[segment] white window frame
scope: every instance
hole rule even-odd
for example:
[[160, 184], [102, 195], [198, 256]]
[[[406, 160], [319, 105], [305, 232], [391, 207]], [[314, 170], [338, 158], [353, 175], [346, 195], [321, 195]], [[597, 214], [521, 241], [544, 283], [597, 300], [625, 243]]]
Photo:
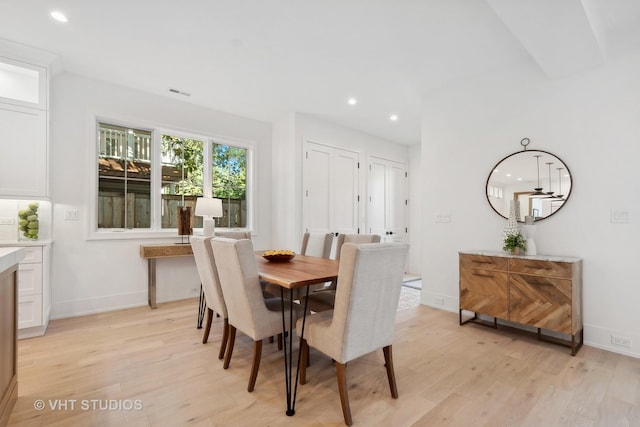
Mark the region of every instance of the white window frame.
[[[203, 141], [204, 146], [203, 161], [205, 166], [203, 172], [203, 195], [210, 198], [212, 194], [212, 169], [209, 165], [212, 163], [213, 143], [243, 148], [247, 150], [246, 198], [247, 202], [247, 226], [243, 228], [233, 228], [233, 230], [251, 231], [253, 235], [257, 233], [257, 228], [255, 212], [257, 212], [257, 182], [255, 178], [256, 171], [257, 145], [254, 141], [242, 140], [225, 136], [215, 135], [206, 136], [198, 133], [172, 129], [165, 126], [151, 125], [142, 121], [123, 120], [112, 116], [95, 115], [88, 126], [92, 148], [88, 151], [91, 157], [89, 164], [91, 174], [88, 199], [89, 203], [86, 240], [95, 240], [154, 239], [179, 238], [176, 228], [161, 229], [161, 208], [160, 200], [161, 178], [161, 141], [162, 135], [167, 135]], [[149, 131], [152, 133], [151, 163], [152, 167], [151, 186], [151, 229], [98, 229], [97, 224], [98, 202], [98, 184], [97, 161], [99, 153], [97, 138], [98, 123], [102, 123]], [[202, 234], [202, 228], [195, 228], [194, 235]], [[229, 230], [225, 227], [216, 227], [216, 230]]]

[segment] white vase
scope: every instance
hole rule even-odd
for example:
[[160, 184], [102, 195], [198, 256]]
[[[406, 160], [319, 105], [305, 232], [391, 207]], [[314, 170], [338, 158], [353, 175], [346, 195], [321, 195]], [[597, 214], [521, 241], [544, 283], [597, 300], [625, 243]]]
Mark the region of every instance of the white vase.
[[536, 226], [532, 224], [530, 225], [524, 225], [524, 231], [526, 238], [526, 255], [536, 255], [537, 251], [536, 246], [534, 241]]

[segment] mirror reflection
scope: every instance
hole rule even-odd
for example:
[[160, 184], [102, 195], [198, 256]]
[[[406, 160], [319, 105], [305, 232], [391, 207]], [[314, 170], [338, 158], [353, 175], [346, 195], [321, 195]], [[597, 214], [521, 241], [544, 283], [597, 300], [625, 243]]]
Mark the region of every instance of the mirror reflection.
[[524, 222], [525, 216], [533, 216], [536, 221], [549, 217], [563, 207], [570, 195], [572, 186], [571, 174], [565, 163], [555, 155], [541, 150], [526, 150], [511, 154], [496, 164], [488, 176], [486, 187], [487, 199], [494, 210], [504, 218], [508, 219], [510, 200], [516, 200], [520, 202], [520, 216], [517, 221]]

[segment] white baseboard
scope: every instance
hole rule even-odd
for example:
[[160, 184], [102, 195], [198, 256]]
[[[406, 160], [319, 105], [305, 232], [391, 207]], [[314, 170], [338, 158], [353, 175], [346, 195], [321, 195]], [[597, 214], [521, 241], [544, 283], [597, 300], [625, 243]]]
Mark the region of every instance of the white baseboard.
[[[584, 324], [584, 332], [585, 345], [636, 358], [640, 358], [640, 335], [627, 332], [614, 331], [606, 328]], [[612, 337], [619, 337], [627, 339], [631, 342], [628, 347], [615, 344], [612, 343]]]
[[136, 293], [114, 295], [103, 297], [90, 298], [79, 300], [52, 303], [51, 318], [56, 319], [80, 316], [110, 311], [141, 306], [148, 304], [148, 299], [147, 292], [134, 292]]
[[32, 327], [20, 329], [18, 331], [18, 339], [22, 340], [23, 339], [31, 338], [41, 336], [45, 334], [47, 328], [47, 324], [42, 326]]

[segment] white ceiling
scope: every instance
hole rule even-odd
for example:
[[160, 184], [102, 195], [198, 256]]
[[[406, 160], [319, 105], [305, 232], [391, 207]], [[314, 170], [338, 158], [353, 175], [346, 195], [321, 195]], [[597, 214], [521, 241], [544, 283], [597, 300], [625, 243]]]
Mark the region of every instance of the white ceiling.
[[[612, 55], [640, 49], [640, 0], [196, 0], [55, 0], [4, 0], [0, 2], [0, 37], [57, 54], [65, 70], [231, 113], [270, 122], [292, 112], [304, 113], [399, 143], [414, 144], [420, 141], [421, 98], [435, 91], [525, 60], [549, 78], [561, 77], [602, 65]], [[70, 18], [66, 25], [54, 21], [48, 13], [55, 8]], [[190, 97], [169, 93], [169, 87], [190, 93]], [[357, 106], [346, 105], [349, 95], [358, 98]], [[387, 119], [392, 112], [399, 115], [397, 123]]]

